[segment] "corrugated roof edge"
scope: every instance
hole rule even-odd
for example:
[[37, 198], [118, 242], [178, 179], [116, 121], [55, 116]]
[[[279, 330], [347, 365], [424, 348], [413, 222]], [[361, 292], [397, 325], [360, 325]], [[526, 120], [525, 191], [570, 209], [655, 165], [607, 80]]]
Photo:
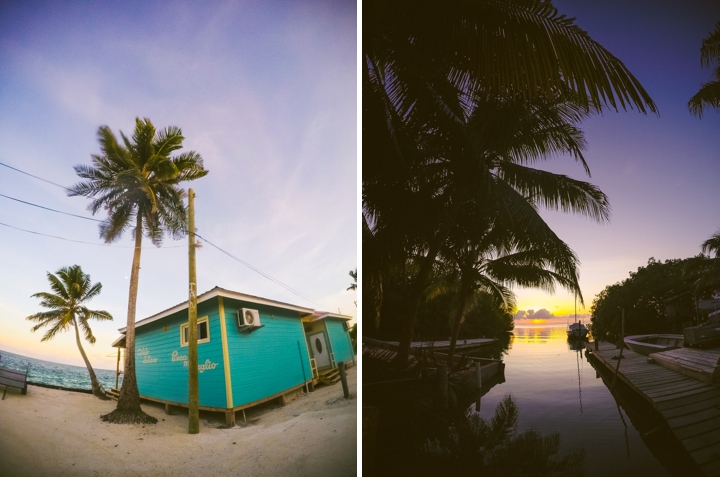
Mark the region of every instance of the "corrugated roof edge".
[[[217, 286], [197, 297], [198, 303], [220, 296], [227, 298], [236, 299], [264, 305], [276, 306], [304, 313], [312, 314], [315, 310], [264, 298], [232, 291]], [[135, 328], [146, 325], [170, 315], [188, 308], [188, 303], [186, 301], [136, 322]], [[119, 329], [120, 333], [125, 333], [127, 326]]]

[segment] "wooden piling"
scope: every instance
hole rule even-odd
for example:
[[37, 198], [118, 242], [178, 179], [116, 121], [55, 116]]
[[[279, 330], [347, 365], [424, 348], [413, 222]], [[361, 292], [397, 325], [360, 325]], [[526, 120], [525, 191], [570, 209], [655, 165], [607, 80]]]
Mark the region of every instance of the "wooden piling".
[[624, 346], [624, 331], [625, 311], [623, 307], [622, 312], [621, 330], [620, 343], [620, 352], [617, 360], [617, 364], [614, 377], [610, 388], [611, 392], [614, 390], [614, 386], [617, 379], [617, 376], [619, 371], [620, 363], [622, 359], [623, 350]]
[[476, 383], [477, 393], [476, 404], [475, 408], [476, 412], [480, 412], [481, 408], [482, 386], [482, 363], [478, 361], [475, 362]]
[[338, 366], [341, 381], [344, 395], [345, 399], [349, 399], [350, 395], [346, 376], [345, 363], [341, 362]]
[[440, 402], [441, 408], [448, 409], [448, 374], [447, 376], [448, 369], [446, 364], [438, 364], [437, 371], [437, 377], [436, 375]]

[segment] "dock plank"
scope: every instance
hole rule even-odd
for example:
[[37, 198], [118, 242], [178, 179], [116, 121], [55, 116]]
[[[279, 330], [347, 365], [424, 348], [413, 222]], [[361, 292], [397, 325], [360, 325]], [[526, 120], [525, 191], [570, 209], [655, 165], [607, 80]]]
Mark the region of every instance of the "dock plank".
[[613, 373], [618, 369], [618, 377], [647, 401], [665, 418], [672, 433], [682, 444], [706, 475], [720, 475], [720, 386], [712, 382], [712, 376], [715, 371], [720, 352], [682, 348], [650, 355], [653, 359], [650, 363], [646, 357], [625, 349], [619, 366], [616, 358], [621, 354], [619, 349], [599, 343], [599, 349], [594, 351], [594, 343], [589, 343], [585, 346], [597, 359], [603, 365]]
[[[688, 409], [697, 409], [698, 404], [702, 408], [714, 406], [713, 403], [720, 399], [720, 394], [713, 391], [709, 391], [672, 400], [667, 400], [656, 404], [655, 407], [662, 413], [668, 413], [668, 416], [672, 415], [674, 416], [681, 415], [683, 412], [687, 413], [687, 409], [677, 409], [687, 406], [692, 406]], [[671, 412], [674, 408], [676, 410]]]
[[646, 378], [640, 377], [635, 378], [634, 381], [638, 386], [650, 388], [660, 385], [676, 385], [676, 383], [697, 382], [698, 381], [683, 375], [679, 375], [679, 373], [664, 373], [661, 375], [655, 375]]
[[699, 450], [691, 453], [691, 455], [693, 458], [701, 467], [711, 463], [720, 462], [720, 445], [713, 445], [715, 446], [706, 447]]
[[676, 417], [668, 416], [663, 413], [663, 415], [666, 419], [671, 429], [671, 430], [691, 424], [695, 424], [704, 420], [720, 417], [720, 410], [714, 407], [710, 407], [702, 410], [689, 413], [681, 414]]
[[704, 383], [687, 383], [679, 386], [676, 385], [663, 388], [655, 389], [648, 391], [644, 390], [646, 395], [652, 398], [658, 398], [653, 400], [656, 402], [662, 402], [669, 399], [667, 397], [673, 398], [672, 396], [688, 395], [713, 390], [714, 388]]
[[717, 429], [720, 429], [720, 417], [712, 419], [706, 420], [690, 425], [676, 428], [674, 432], [676, 437], [681, 440], [682, 440]]
[[720, 429], [715, 429], [715, 430], [687, 438], [681, 441], [687, 450], [691, 452], [720, 443]]

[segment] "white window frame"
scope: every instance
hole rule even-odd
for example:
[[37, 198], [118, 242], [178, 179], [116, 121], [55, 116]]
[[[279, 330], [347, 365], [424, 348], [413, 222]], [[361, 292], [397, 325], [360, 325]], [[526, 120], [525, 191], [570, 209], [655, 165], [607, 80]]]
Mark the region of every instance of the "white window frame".
[[[197, 343], [199, 344], [206, 343], [210, 341], [210, 332], [209, 321], [208, 316], [196, 319], [199, 327], [201, 322], [205, 322], [207, 330], [207, 338], [203, 339], [198, 339]], [[189, 326], [189, 322], [181, 325], [180, 330], [180, 343], [181, 347], [187, 347], [189, 342], [184, 341], [185, 331]]]

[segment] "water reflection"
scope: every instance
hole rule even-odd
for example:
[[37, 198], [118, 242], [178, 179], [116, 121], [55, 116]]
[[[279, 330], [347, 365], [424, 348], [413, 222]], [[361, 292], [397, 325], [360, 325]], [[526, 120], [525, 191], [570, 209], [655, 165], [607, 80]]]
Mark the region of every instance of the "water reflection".
[[[459, 399], [447, 410], [438, 410], [433, 404], [435, 397], [432, 383], [411, 389], [409, 384], [372, 390], [364, 387], [363, 404], [380, 408], [377, 439], [377, 473], [368, 475], [464, 475], [469, 465], [473, 475], [532, 475], [525, 457], [533, 456], [536, 475], [549, 475], [550, 469], [558, 471], [554, 475], [575, 475], [596, 476], [616, 475], [691, 476], [696, 469], [689, 456], [669, 432], [662, 417], [643, 400], [623, 385], [617, 385], [612, 392], [608, 389], [605, 372], [596, 373], [583, 350], [584, 340], [568, 341], [564, 326], [557, 327], [518, 328], [503, 338], [502, 344], [495, 349], [473, 354], [496, 359], [502, 357], [506, 367], [503, 382], [483, 383], [482, 410], [475, 413], [473, 398]], [[496, 416], [498, 410], [508, 408], [506, 397], [510, 396], [518, 412], [511, 433], [490, 448], [485, 433], [503, 418]], [[363, 360], [363, 375], [368, 368]]]
[[[681, 447], [654, 434], [649, 441], [643, 433], [657, 428], [658, 424], [641, 412], [642, 419], [634, 422], [628, 415], [631, 411], [611, 393], [593, 367], [583, 365], [588, 360], [581, 348], [586, 341], [568, 341], [564, 326], [550, 327], [515, 328], [511, 347], [504, 357], [506, 382], [490, 391], [483, 399], [482, 418], [490, 419], [495, 408], [507, 394], [511, 394], [522, 411], [518, 423], [518, 433], [534, 429], [546, 434], [558, 433], [560, 437], [559, 453], [567, 454], [576, 449], [585, 448], [585, 476], [624, 475], [685, 475], [669, 462], [683, 459]], [[651, 427], [638, 427], [638, 422], [645, 424]]]
[[557, 432], [546, 436], [534, 428], [518, 434], [517, 425], [521, 412], [512, 396], [507, 395], [496, 408], [491, 419], [485, 420], [480, 415], [469, 410], [452, 424], [446, 434], [441, 437], [427, 441], [418, 454], [413, 475], [491, 475], [495, 476], [518, 475], [548, 476], [563, 475], [571, 476], [583, 474], [585, 450], [581, 449], [574, 450], [564, 455], [559, 454], [560, 436]]

